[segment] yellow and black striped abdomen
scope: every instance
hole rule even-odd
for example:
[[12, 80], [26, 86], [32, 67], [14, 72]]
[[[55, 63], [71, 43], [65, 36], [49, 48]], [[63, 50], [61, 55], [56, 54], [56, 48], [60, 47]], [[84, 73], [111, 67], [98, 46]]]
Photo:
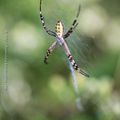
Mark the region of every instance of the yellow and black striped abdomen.
[[63, 28], [64, 30], [62, 23], [59, 21], [58, 21], [55, 27], [55, 31], [58, 36], [61, 37], [63, 36]]

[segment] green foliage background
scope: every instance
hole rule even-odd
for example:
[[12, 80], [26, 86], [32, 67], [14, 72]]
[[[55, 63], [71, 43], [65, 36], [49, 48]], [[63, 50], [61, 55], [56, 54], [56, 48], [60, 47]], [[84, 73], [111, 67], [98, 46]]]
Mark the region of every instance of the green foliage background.
[[[77, 9], [79, 2], [81, 5], [81, 12], [78, 20], [79, 22], [77, 29], [80, 33], [80, 35], [84, 35], [90, 38], [94, 38], [91, 44], [89, 45], [89, 39], [86, 43], [89, 47], [87, 48], [90, 57], [95, 55], [95, 59], [89, 59], [87, 64], [91, 64], [87, 68], [91, 76], [90, 78], [86, 78], [76, 73], [79, 89], [79, 94], [81, 98], [81, 102], [84, 109], [83, 111], [78, 111], [75, 102], [76, 98], [74, 92], [72, 84], [71, 76], [66, 59], [62, 56], [65, 56], [63, 51], [59, 46], [49, 58], [49, 64], [45, 65], [43, 61], [44, 56], [47, 49], [52, 43], [55, 39], [47, 35], [43, 29], [39, 17], [39, 0], [22, 0], [18, 1], [14, 0], [0, 0], [0, 89], [1, 96], [0, 116], [0, 120], [70, 120], [120, 120], [120, 73], [119, 75], [120, 67], [120, 10], [119, 6], [120, 2], [119, 0], [59, 0], [43, 0], [42, 11], [45, 17], [47, 26], [51, 29], [54, 30], [55, 25], [58, 20], [63, 20], [65, 27], [65, 31], [69, 28], [76, 14]], [[4, 51], [5, 41], [7, 38], [7, 31], [8, 33], [8, 79], [6, 83], [4, 80]], [[76, 39], [74, 35], [70, 37], [74, 40]], [[78, 50], [84, 49], [84, 46], [80, 48]], [[7, 86], [7, 91], [3, 89]], [[87, 54], [83, 55], [87, 57]], [[73, 55], [77, 55], [76, 53]]]

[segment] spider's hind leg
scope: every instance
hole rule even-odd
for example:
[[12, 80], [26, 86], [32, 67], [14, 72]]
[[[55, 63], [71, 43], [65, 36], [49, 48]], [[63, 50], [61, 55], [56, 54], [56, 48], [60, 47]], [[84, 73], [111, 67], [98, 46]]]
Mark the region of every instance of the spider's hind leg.
[[47, 62], [49, 56], [53, 51], [56, 47], [57, 43], [56, 40], [48, 49], [44, 58], [44, 63], [48, 64], [48, 60]]
[[89, 77], [89, 75], [81, 69], [79, 67], [75, 61], [74, 60], [71, 54], [70, 54], [67, 56], [74, 69], [75, 70], [82, 74], [83, 75], [87, 77]]
[[79, 67], [73, 58], [67, 45], [65, 41], [64, 44], [61, 46], [63, 47], [66, 54], [68, 58], [74, 69], [75, 70], [82, 74], [83, 75], [87, 77], [88, 77], [90, 76], [86, 73], [80, 68]]

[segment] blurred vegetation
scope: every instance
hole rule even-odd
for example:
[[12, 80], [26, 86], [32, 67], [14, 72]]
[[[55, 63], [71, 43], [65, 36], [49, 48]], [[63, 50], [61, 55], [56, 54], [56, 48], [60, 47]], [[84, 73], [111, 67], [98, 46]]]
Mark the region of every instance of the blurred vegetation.
[[[77, 37], [73, 35], [67, 42], [74, 54], [75, 59], [78, 63], [82, 61], [81, 66], [87, 63], [87, 69], [91, 76], [90, 78], [86, 78], [77, 73], [75, 73], [78, 79], [79, 93], [84, 111], [78, 111], [75, 104], [75, 96], [72, 84], [71, 76], [65, 55], [62, 49], [58, 47], [49, 58], [49, 64], [45, 65], [43, 61], [44, 56], [47, 49], [55, 39], [46, 34], [42, 27], [39, 17], [39, 0], [22, 0], [18, 1], [14, 0], [0, 0], [0, 85], [1, 89], [0, 93], [3, 92], [2, 88], [4, 88], [3, 82], [4, 66], [4, 51], [5, 41], [7, 38], [7, 31], [8, 33], [8, 40], [9, 44], [8, 49], [8, 79], [7, 83], [8, 89], [7, 93], [0, 97], [1, 104], [0, 109], [0, 120], [71, 120], [120, 120], [120, 73], [119, 75], [120, 67], [120, 7], [119, 9], [120, 1], [118, 0], [43, 0], [42, 11], [45, 17], [47, 26], [51, 29], [54, 30], [55, 25], [58, 20], [63, 20], [65, 27], [65, 31], [69, 28], [76, 14], [79, 2], [81, 5], [81, 12], [78, 20], [79, 24], [77, 28], [77, 32], [80, 33]], [[81, 57], [77, 56], [80, 54], [84, 56]], [[94, 38], [89, 40], [88, 38]]]

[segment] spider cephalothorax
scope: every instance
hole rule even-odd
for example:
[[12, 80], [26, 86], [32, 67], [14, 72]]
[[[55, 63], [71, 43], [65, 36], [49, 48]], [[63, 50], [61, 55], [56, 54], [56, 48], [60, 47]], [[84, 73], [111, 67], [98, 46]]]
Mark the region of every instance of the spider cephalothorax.
[[43, 27], [48, 34], [56, 38], [56, 40], [48, 49], [45, 56], [44, 61], [47, 65], [48, 62], [47, 61], [49, 56], [53, 51], [56, 47], [58, 45], [60, 45], [64, 50], [66, 54], [68, 59], [72, 65], [74, 69], [78, 71], [82, 74], [88, 77], [89, 77], [89, 75], [79, 68], [77, 64], [74, 60], [69, 49], [65, 40], [67, 38], [68, 38], [73, 31], [77, 26], [78, 24], [77, 19], [79, 15], [80, 11], [80, 4], [79, 6], [77, 14], [75, 19], [72, 24], [72, 25], [66, 33], [64, 35], [64, 29], [63, 25], [61, 21], [58, 21], [55, 27], [55, 32], [52, 31], [47, 28], [45, 24], [45, 20], [42, 14], [41, 9], [42, 0], [40, 0], [40, 17]]

